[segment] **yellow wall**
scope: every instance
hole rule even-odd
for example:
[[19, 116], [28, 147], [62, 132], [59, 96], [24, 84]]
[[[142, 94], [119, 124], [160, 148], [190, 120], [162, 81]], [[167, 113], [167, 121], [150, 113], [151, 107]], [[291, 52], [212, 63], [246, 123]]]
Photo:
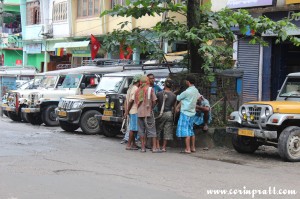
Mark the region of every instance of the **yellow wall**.
[[[150, 16], [146, 16], [139, 19], [119, 17], [113, 17], [107, 15], [101, 18], [98, 16], [91, 18], [92, 17], [82, 18], [77, 18], [77, 1], [73, 1], [72, 9], [73, 21], [72, 19], [73, 25], [73, 36], [77, 37], [80, 36], [89, 36], [90, 34], [99, 35], [104, 35], [108, 32], [112, 32], [115, 29], [119, 29], [120, 27], [118, 24], [123, 21], [128, 21], [132, 23], [127, 26], [128, 31], [136, 27], [146, 28], [150, 28], [154, 26], [158, 22], [162, 20], [162, 16], [157, 15], [154, 17]], [[169, 13], [169, 16], [176, 16], [176, 19], [181, 22], [186, 21], [186, 17], [177, 13]], [[103, 9], [110, 9], [110, 0], [101, 0], [101, 5]], [[210, 0], [204, 0], [205, 3]]]
[[293, 4], [300, 3], [300, 0], [286, 0], [286, 4]]

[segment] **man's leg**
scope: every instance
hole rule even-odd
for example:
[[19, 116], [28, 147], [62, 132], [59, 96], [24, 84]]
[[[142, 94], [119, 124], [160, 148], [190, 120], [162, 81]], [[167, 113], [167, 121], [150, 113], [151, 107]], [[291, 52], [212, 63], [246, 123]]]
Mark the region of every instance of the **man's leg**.
[[185, 146], [186, 144], [185, 151], [186, 153], [190, 153], [191, 152], [190, 143], [190, 136], [187, 136], [185, 139]]
[[166, 151], [167, 140], [165, 138], [163, 141], [162, 151]]
[[129, 134], [129, 136], [126, 149], [130, 149], [132, 147], [134, 140], [134, 135], [133, 131], [130, 131]]
[[141, 150], [144, 151], [146, 150], [145, 146], [146, 142], [146, 137], [144, 136], [140, 136], [141, 144]]
[[203, 111], [204, 115], [204, 123], [203, 130], [206, 131], [208, 130], [208, 126], [209, 116], [209, 111], [205, 111], [207, 110]]
[[195, 144], [195, 135], [194, 135], [192, 136], [191, 137], [191, 152], [195, 152], [196, 151]]

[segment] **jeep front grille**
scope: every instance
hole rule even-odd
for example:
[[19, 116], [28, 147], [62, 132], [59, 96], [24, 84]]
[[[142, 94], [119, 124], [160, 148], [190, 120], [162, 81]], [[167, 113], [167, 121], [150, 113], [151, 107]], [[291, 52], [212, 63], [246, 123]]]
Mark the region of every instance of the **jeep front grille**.
[[254, 115], [255, 121], [258, 121], [261, 115], [261, 107], [255, 107], [257, 108], [253, 107], [249, 107], [249, 113], [250, 115]]
[[29, 95], [30, 105], [32, 106], [37, 105], [39, 98], [39, 94], [37, 93], [32, 93]]
[[74, 102], [75, 101], [63, 100], [60, 104], [59, 108], [61, 109], [70, 110], [71, 109]]

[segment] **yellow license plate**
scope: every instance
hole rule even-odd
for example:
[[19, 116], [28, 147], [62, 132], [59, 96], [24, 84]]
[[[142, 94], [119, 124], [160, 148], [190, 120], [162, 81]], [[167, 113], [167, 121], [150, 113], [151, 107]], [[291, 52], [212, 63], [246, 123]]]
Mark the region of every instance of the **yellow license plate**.
[[65, 117], [67, 116], [67, 112], [65, 111], [58, 111], [58, 116]]
[[12, 111], [12, 109], [8, 107], [6, 107], [5, 110], [8, 111]]
[[110, 116], [102, 116], [102, 120], [109, 121], [110, 121]]
[[239, 129], [238, 131], [238, 135], [243, 136], [255, 137], [254, 136], [254, 131], [253, 130], [243, 129]]
[[103, 115], [108, 116], [113, 116], [113, 111], [109, 110], [104, 110], [104, 111]]
[[24, 109], [23, 111], [26, 113], [30, 113], [30, 109]]

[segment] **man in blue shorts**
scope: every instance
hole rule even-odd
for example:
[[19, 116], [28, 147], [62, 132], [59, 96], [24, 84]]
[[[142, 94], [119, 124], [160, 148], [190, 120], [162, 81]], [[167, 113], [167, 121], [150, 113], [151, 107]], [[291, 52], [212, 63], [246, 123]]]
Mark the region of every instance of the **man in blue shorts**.
[[124, 116], [127, 117], [129, 113], [129, 127], [130, 133], [129, 131], [129, 136], [126, 148], [126, 150], [136, 150], [139, 148], [136, 146], [135, 139], [135, 135], [137, 134], [138, 128], [137, 106], [137, 104], [133, 102], [135, 102], [135, 94], [138, 89], [139, 88], [141, 75], [135, 75], [132, 81], [132, 86], [131, 84], [127, 92], [125, 106], [125, 112]]
[[195, 86], [194, 87], [195, 81], [195, 77], [189, 74], [186, 78], [186, 85], [189, 87], [183, 92], [177, 96], [177, 100], [181, 102], [180, 109], [180, 114], [177, 126], [176, 135], [176, 136], [180, 138], [184, 137], [185, 139], [185, 153], [190, 153], [195, 151], [195, 146], [191, 146], [190, 142], [194, 143], [195, 135], [193, 129], [194, 121], [194, 117], [196, 113], [196, 104], [198, 99], [200, 95], [199, 92]]

